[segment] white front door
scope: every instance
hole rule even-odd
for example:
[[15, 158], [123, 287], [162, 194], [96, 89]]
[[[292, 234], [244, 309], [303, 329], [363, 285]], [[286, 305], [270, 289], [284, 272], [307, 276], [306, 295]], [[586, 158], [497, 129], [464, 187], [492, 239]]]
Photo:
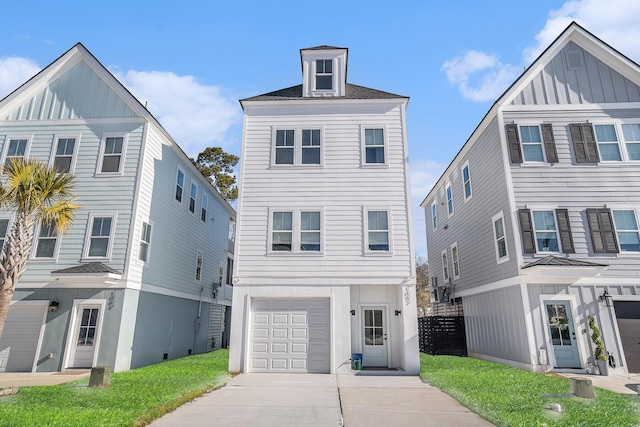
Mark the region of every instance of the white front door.
[[386, 322], [386, 308], [382, 306], [367, 306], [362, 308], [362, 324], [363, 328], [362, 332], [363, 340], [363, 355], [362, 366], [367, 367], [388, 367], [387, 333]]
[[555, 358], [555, 368], [581, 368], [581, 364], [579, 354], [571, 311], [571, 306], [569, 301], [557, 301], [545, 301], [545, 306], [547, 317], [547, 324]]
[[76, 332], [72, 338], [74, 340], [73, 345], [70, 367], [75, 368], [88, 368], [92, 367], [97, 341], [99, 314], [101, 307], [100, 305], [80, 305], [77, 312], [74, 331]]

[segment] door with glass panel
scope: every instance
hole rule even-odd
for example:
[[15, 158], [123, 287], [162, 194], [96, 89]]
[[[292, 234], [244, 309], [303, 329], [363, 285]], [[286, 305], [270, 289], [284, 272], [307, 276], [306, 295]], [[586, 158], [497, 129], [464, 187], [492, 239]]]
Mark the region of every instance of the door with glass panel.
[[571, 311], [570, 301], [545, 301], [545, 310], [548, 329], [555, 359], [554, 368], [581, 368], [580, 360], [574, 326]]
[[363, 358], [362, 365], [365, 367], [388, 367], [388, 356], [386, 318], [386, 308], [381, 306], [379, 307], [362, 307], [362, 314]]
[[97, 342], [100, 305], [80, 305], [78, 308], [74, 331], [74, 335], [72, 336], [73, 344], [72, 355], [70, 367], [75, 368], [88, 368], [92, 367]]

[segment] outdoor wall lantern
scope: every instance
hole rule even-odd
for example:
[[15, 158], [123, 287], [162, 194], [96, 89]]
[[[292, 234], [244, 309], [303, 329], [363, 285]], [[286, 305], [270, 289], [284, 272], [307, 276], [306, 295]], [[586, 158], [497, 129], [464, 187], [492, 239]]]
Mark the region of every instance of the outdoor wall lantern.
[[606, 307], [612, 307], [613, 305], [613, 301], [612, 297], [608, 292], [606, 289], [601, 296], [599, 298], [600, 301], [605, 302]]
[[399, 316], [401, 314], [401, 310], [395, 310], [395, 316]]
[[48, 307], [48, 311], [51, 312], [57, 312], [59, 307], [59, 302], [56, 300], [58, 299], [54, 299], [50, 301], [50, 303]]

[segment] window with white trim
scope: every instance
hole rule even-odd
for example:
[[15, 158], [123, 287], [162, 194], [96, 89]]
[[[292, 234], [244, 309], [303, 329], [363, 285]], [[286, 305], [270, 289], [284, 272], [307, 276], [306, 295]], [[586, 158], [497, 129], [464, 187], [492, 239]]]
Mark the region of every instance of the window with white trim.
[[34, 258], [43, 258], [50, 259], [55, 258], [57, 244], [58, 238], [58, 234], [55, 229], [55, 225], [51, 223], [49, 225], [42, 221], [37, 230]]
[[197, 196], [197, 185], [193, 182], [192, 181], [190, 189], [189, 210], [191, 213], [195, 213], [196, 202]]
[[321, 249], [321, 216], [319, 211], [302, 211], [300, 214], [301, 218], [300, 227], [300, 251], [312, 251], [319, 252]]
[[0, 218], [0, 251], [4, 245], [9, 228], [10, 219], [8, 218]]
[[25, 159], [28, 151], [29, 145], [29, 138], [25, 137], [17, 137], [15, 138], [9, 138], [8, 140], [4, 163], [6, 168], [13, 159]]
[[389, 211], [385, 210], [367, 210], [366, 214], [367, 230], [367, 252], [390, 252], [391, 249], [390, 242]]
[[206, 222], [207, 217], [208, 201], [208, 196], [206, 195], [204, 189], [202, 193], [201, 208], [201, 213], [200, 217], [201, 221]]
[[493, 231], [495, 244], [496, 256], [498, 263], [500, 263], [509, 260], [506, 238], [504, 220], [503, 213], [501, 212], [492, 218]]
[[622, 159], [616, 130], [614, 124], [596, 124], [594, 127], [596, 140], [601, 161], [622, 161]]
[[122, 173], [124, 160], [123, 159], [125, 144], [126, 141], [124, 136], [109, 136], [105, 135], [102, 142], [102, 145], [99, 174], [118, 174]]
[[275, 165], [294, 165], [295, 145], [295, 129], [276, 129], [275, 152]]
[[151, 240], [152, 225], [146, 222], [142, 222], [142, 226], [140, 240], [138, 258], [141, 261], [148, 262], [150, 244]]
[[632, 124], [622, 124], [622, 133], [626, 148], [626, 152], [627, 156], [630, 161], [636, 161], [640, 160], [640, 124], [636, 123]]
[[467, 162], [463, 165], [462, 170], [463, 189], [464, 197], [465, 201], [466, 201], [472, 197], [472, 188], [470, 175], [470, 171], [468, 162]]
[[441, 252], [442, 271], [443, 277], [443, 281], [444, 283], [448, 283], [450, 279], [449, 277], [449, 273], [448, 258], [447, 250], [446, 249]]
[[175, 199], [177, 202], [182, 203], [182, 199], [184, 186], [185, 176], [183, 171], [179, 169], [178, 168], [176, 178]]
[[635, 210], [620, 210], [612, 209], [613, 218], [619, 247], [621, 252], [640, 252], [640, 230], [638, 226], [638, 220]]
[[55, 148], [53, 161], [53, 165], [58, 173], [69, 172], [73, 169], [73, 163], [76, 146], [76, 137], [59, 137], [57, 141]]
[[447, 200], [447, 204], [448, 216], [449, 216], [453, 215], [454, 211], [453, 201], [452, 188], [451, 183], [447, 183], [445, 190]]
[[89, 218], [89, 229], [87, 235], [85, 258], [109, 258], [112, 240], [113, 231], [115, 220], [115, 216], [111, 215], [91, 214]]
[[304, 127], [306, 128], [282, 129], [275, 129], [274, 133], [275, 143], [273, 147], [273, 164], [278, 166], [283, 165], [295, 166], [306, 165], [322, 165], [322, 131], [320, 128]]
[[316, 90], [333, 90], [333, 74], [332, 70], [333, 66], [333, 61], [330, 59], [317, 59], [316, 62]]
[[364, 152], [365, 164], [385, 164], [386, 162], [385, 143], [384, 128], [364, 128]]
[[285, 210], [271, 211], [270, 216], [270, 252], [287, 253], [322, 253], [322, 211], [302, 209], [303, 210]]
[[525, 162], [545, 162], [542, 139], [539, 126], [535, 125], [530, 126], [519, 126], [523, 156]]
[[436, 230], [438, 227], [437, 216], [437, 205], [435, 201], [431, 206], [432, 225], [433, 229], [434, 230]]
[[301, 161], [302, 164], [321, 164], [321, 139], [320, 141], [321, 134], [320, 129], [303, 129], [302, 132]]
[[537, 252], [551, 252], [555, 253], [560, 252], [558, 231], [553, 210], [532, 210], [533, 219], [533, 223]]
[[197, 252], [196, 259], [195, 276], [195, 280], [199, 282], [202, 278], [203, 260], [203, 254], [199, 249]]
[[293, 212], [289, 211], [274, 211], [272, 214], [272, 235], [271, 250], [275, 252], [278, 251], [291, 252], [293, 247]]
[[459, 279], [461, 275], [460, 270], [459, 256], [457, 242], [454, 242], [451, 246], [451, 253], [453, 272], [454, 279]]

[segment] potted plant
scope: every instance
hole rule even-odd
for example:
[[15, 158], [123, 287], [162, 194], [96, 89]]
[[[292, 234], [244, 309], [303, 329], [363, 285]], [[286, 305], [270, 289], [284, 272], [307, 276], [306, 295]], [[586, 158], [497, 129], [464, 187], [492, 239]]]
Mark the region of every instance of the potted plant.
[[608, 358], [603, 341], [602, 342], [601, 335], [602, 335], [600, 329], [597, 327], [595, 318], [593, 315], [589, 315], [588, 321], [589, 327], [593, 332], [591, 336], [592, 341], [595, 347], [594, 358], [599, 369], [600, 375], [608, 376]]

